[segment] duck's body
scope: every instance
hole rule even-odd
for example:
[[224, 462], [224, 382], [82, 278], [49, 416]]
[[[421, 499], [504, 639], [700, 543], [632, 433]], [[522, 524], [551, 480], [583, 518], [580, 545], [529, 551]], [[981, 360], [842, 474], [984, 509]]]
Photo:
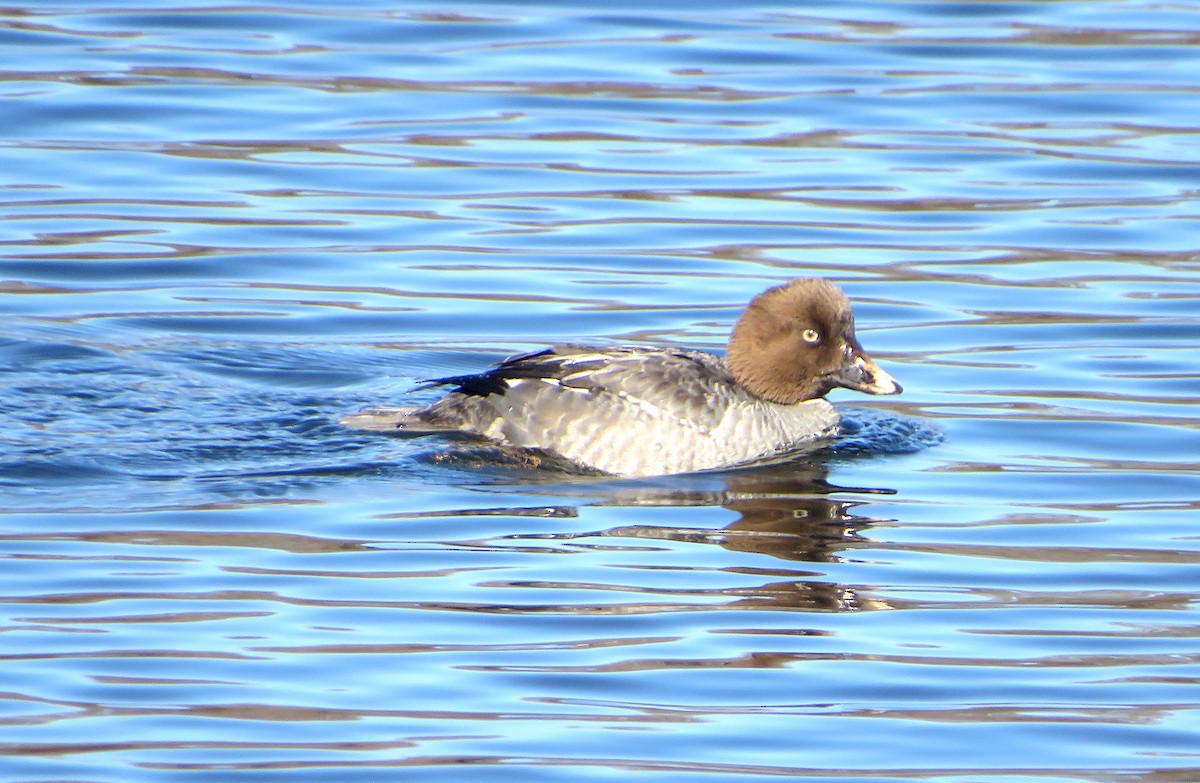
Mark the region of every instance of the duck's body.
[[475, 433], [512, 447], [547, 450], [590, 469], [621, 475], [648, 475], [697, 471], [758, 460], [828, 438], [835, 433], [839, 418], [831, 405], [821, 398], [786, 406], [753, 396], [735, 381], [720, 358], [703, 352], [631, 346], [596, 347], [565, 345], [509, 359], [481, 375], [441, 379], [455, 390], [425, 408], [369, 409], [342, 420], [342, 424], [367, 429], [423, 434], [446, 430]]
[[897, 394], [901, 387], [867, 357], [855, 340], [849, 304], [839, 290], [822, 280], [804, 279], [766, 291], [752, 302], [734, 330], [726, 360], [700, 351], [637, 346], [598, 347], [563, 345], [511, 358], [483, 373], [439, 379], [431, 384], [451, 386], [451, 392], [424, 408], [373, 408], [342, 418], [341, 423], [354, 428], [418, 434], [452, 431], [470, 432], [511, 448], [552, 453], [581, 466], [607, 473], [636, 476], [691, 472], [751, 462], [811, 446], [835, 435], [839, 418], [835, 409], [821, 397], [838, 384], [876, 394]]

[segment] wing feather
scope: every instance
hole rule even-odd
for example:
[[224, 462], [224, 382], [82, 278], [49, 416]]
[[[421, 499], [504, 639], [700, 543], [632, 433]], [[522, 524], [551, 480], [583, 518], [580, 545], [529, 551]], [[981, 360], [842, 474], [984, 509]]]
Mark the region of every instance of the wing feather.
[[[684, 426], [716, 427], [728, 403], [749, 396], [733, 381], [720, 358], [703, 352], [676, 349], [635, 346], [595, 347], [565, 344], [507, 359], [481, 374], [446, 377], [429, 382], [430, 386], [447, 385], [460, 394], [493, 399], [493, 404], [505, 408], [505, 415], [529, 411], [533, 400], [527, 398], [533, 393], [539, 406], [575, 408], [582, 401], [575, 397], [582, 391], [595, 398], [614, 397], [616, 415], [622, 407], [633, 408], [675, 421]], [[517, 389], [531, 380], [540, 386], [536, 389]]]

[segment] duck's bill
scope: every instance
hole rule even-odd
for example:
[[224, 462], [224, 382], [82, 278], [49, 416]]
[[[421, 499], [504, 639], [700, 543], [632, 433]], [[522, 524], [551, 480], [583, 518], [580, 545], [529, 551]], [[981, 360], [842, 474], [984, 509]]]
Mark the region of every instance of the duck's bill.
[[851, 362], [832, 375], [832, 380], [839, 386], [874, 395], [890, 395], [899, 394], [902, 390], [901, 385], [891, 376], [865, 355], [854, 354]]

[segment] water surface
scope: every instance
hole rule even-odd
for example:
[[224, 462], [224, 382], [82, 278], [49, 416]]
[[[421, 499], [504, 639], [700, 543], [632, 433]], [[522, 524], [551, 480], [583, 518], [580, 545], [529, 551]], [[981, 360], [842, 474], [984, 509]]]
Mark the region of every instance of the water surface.
[[[0, 106], [0, 540], [2, 777], [11, 781], [298, 780], [655, 780], [1181, 781], [1200, 778], [1200, 442], [1195, 411], [1200, 387], [1200, 233], [1197, 229], [1200, 4], [1128, 2], [768, 4], [392, 3], [190, 6], [133, 0], [125, 4], [10, 6], [0, 16]], [[637, 481], [581, 477], [437, 459], [437, 444], [342, 431], [334, 419], [365, 404], [399, 403], [420, 379], [464, 372], [556, 340], [668, 344], [719, 351], [744, 302], [769, 285], [804, 274], [833, 278], [854, 298], [861, 342], [906, 388], [898, 399], [834, 393], [833, 400], [940, 429], [945, 442], [920, 450], [845, 449], [775, 466]]]

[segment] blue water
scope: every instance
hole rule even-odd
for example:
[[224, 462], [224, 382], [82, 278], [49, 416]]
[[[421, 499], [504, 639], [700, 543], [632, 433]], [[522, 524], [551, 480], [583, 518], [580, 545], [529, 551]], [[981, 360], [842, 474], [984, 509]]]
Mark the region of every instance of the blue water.
[[[47, 2], [0, 11], [0, 509], [0, 778], [7, 781], [621, 780], [674, 781], [1180, 781], [1200, 779], [1200, 238], [1196, 216], [1200, 177], [1200, 4], [1079, 1], [815, 4], [547, 3], [179, 5], [133, 0], [120, 6]], [[854, 299], [860, 341], [906, 389], [893, 399], [834, 392], [833, 401], [943, 433], [943, 443], [913, 450], [848, 448], [779, 465], [690, 476], [618, 481], [439, 458], [439, 444], [343, 431], [335, 418], [362, 406], [431, 400], [412, 386], [556, 341], [635, 342], [720, 350], [745, 301], [769, 285], [805, 274], [832, 278]]]

